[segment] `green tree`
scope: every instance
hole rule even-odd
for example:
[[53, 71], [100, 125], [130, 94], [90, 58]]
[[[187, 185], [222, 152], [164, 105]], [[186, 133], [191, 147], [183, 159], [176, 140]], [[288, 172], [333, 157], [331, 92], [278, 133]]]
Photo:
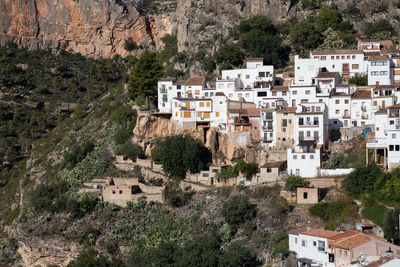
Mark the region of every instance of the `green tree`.
[[258, 164], [256, 163], [247, 163], [243, 160], [239, 160], [235, 165], [235, 170], [244, 174], [247, 180], [250, 180], [253, 176], [257, 174], [259, 170]]
[[215, 55], [215, 57], [217, 64], [224, 64], [224, 67], [237, 67], [241, 65], [243, 63], [244, 55], [240, 48], [236, 45], [232, 43], [224, 43], [219, 49]]
[[387, 32], [390, 34], [394, 33], [394, 29], [390, 22], [388, 20], [384, 19], [381, 19], [371, 24], [367, 24], [367, 30], [366, 32], [368, 37], [370, 38], [379, 33], [383, 32]]
[[385, 214], [384, 219], [384, 227], [383, 225], [384, 236], [386, 239], [391, 240], [396, 243], [398, 242], [399, 238], [399, 221], [400, 207], [396, 207], [396, 208], [392, 210], [388, 210]]
[[116, 146], [115, 153], [118, 155], [124, 156], [128, 158], [133, 160], [137, 158], [137, 157], [142, 158], [146, 157], [142, 149], [139, 145], [132, 143], [132, 141], [130, 140], [128, 140], [124, 143]]
[[361, 75], [363, 74], [356, 74], [356, 75], [350, 78], [349, 80], [349, 84], [354, 84], [358, 86], [364, 86], [368, 85], [368, 76], [367, 74]]
[[219, 266], [230, 267], [234, 267], [238, 266], [247, 267], [255, 266], [259, 265], [259, 264], [256, 258], [252, 252], [249, 248], [244, 246], [243, 242], [239, 241], [234, 241], [226, 247], [222, 254], [220, 258]]
[[306, 21], [302, 21], [293, 25], [290, 30], [290, 43], [292, 47], [295, 52], [305, 54], [306, 51], [317, 48], [323, 41], [323, 37], [319, 31], [315, 29], [314, 24]]
[[173, 176], [183, 179], [188, 171], [191, 173], [196, 173], [206, 168], [211, 161], [211, 152], [205, 147], [201, 141], [194, 139], [188, 135], [177, 135], [166, 137], [161, 144], [152, 151], [152, 157], [155, 162], [163, 165], [163, 170]]
[[331, 28], [328, 28], [326, 31], [326, 37], [323, 42], [319, 47], [319, 49], [324, 50], [329, 50], [342, 49], [346, 47], [347, 45], [347, 43], [341, 37], [339, 33], [340, 32], [335, 31]]
[[161, 64], [157, 59], [157, 54], [148, 50], [145, 50], [133, 69], [129, 81], [129, 95], [132, 100], [135, 100], [138, 96], [146, 97], [148, 104], [149, 109], [151, 101], [154, 101], [157, 95], [157, 86], [158, 80], [162, 77], [163, 73], [163, 69]]
[[124, 45], [124, 49], [128, 51], [132, 51], [133, 50], [138, 49], [138, 47], [136, 43], [137, 42], [134, 42], [132, 38], [128, 38], [130, 39], [125, 40]]
[[246, 53], [246, 56], [255, 57], [260, 57], [264, 58], [264, 63], [269, 65], [284, 66], [288, 59], [289, 52], [287, 48], [282, 45], [282, 41], [280, 37], [277, 29], [270, 19], [261, 15], [255, 15], [246, 20], [242, 20], [238, 26], [232, 31], [232, 35], [239, 40], [239, 43]]
[[310, 182], [299, 176], [296, 176], [292, 175], [287, 178], [285, 185], [285, 189], [291, 191], [296, 191], [298, 187], [309, 187], [310, 183]]
[[257, 209], [256, 205], [250, 203], [248, 197], [244, 195], [240, 194], [235, 194], [237, 195], [232, 196], [229, 200], [224, 203], [221, 213], [227, 223], [234, 226], [237, 226], [255, 217], [256, 213], [257, 213]]
[[357, 168], [344, 179], [342, 183], [343, 188], [344, 188], [348, 191], [350, 195], [356, 198], [360, 198], [360, 196], [364, 193], [370, 192], [374, 190], [375, 183], [382, 174], [381, 170], [374, 164], [371, 164], [367, 166], [362, 166]]
[[271, 242], [275, 252], [280, 251], [284, 251], [288, 250], [288, 243], [289, 245], [288, 239], [288, 235], [286, 230], [284, 229], [280, 229], [274, 233], [271, 237]]
[[177, 253], [177, 258], [174, 266], [192, 266], [197, 267], [208, 266], [218, 266], [218, 263], [220, 255], [220, 246], [218, 238], [212, 234], [206, 235], [201, 235], [186, 243], [184, 245]]
[[337, 29], [342, 21], [342, 16], [340, 11], [324, 7], [320, 10], [320, 14], [316, 17], [316, 23], [318, 26], [320, 30], [324, 31], [328, 29], [328, 28]]

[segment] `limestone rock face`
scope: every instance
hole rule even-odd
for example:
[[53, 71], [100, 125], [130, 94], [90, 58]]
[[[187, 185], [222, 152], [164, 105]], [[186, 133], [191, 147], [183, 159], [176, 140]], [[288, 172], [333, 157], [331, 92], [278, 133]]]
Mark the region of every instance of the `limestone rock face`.
[[[307, 16], [308, 12], [301, 9], [301, 1], [295, 0], [184, 0], [153, 0], [153, 4], [150, 10], [144, 11], [138, 0], [39, 0], [0, 0], [0, 44], [5, 44], [10, 41], [15, 42], [18, 46], [33, 49], [43, 48], [62, 49], [74, 52], [78, 52], [85, 56], [98, 57], [111, 57], [118, 54], [124, 57], [130, 54], [137, 55], [140, 50], [129, 52], [124, 49], [124, 41], [130, 38], [138, 44], [151, 49], [161, 49], [164, 45], [161, 38], [168, 34], [177, 35], [179, 51], [195, 52], [199, 42], [214, 43], [218, 35], [227, 36], [230, 28], [251, 15], [266, 15], [275, 22], [282, 22], [293, 17], [300, 18]], [[387, 1], [383, 0], [363, 0], [356, 4], [363, 11]], [[335, 0], [331, 2], [343, 9], [347, 4], [348, 0]], [[391, 21], [397, 29], [397, 21]]]
[[20, 239], [18, 252], [21, 256], [21, 259], [23, 266], [44, 266], [55, 265], [63, 267], [68, 265], [68, 263], [77, 257], [81, 249], [81, 247], [77, 244], [68, 242], [68, 243], [61, 240], [55, 239], [48, 239], [44, 240], [34, 237], [33, 239], [29, 238], [25, 239]]

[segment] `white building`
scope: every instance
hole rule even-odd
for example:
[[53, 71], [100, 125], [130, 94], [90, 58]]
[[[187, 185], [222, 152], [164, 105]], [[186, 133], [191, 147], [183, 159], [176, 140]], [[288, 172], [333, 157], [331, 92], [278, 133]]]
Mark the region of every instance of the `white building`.
[[326, 51], [311, 51], [309, 58], [303, 59], [296, 55], [295, 58], [295, 84], [302, 85], [311, 85], [313, 78], [317, 76], [319, 72], [338, 72], [345, 80], [358, 74], [363, 74], [367, 72], [367, 65], [364, 59], [364, 53], [360, 50], [328, 50]]
[[379, 55], [377, 56], [369, 56], [368, 59], [368, 68], [367, 66], [368, 72], [368, 85], [388, 85], [392, 84], [392, 80], [393, 80], [391, 76], [390, 61], [389, 56]]
[[298, 262], [299, 266], [321, 266], [334, 267], [335, 263], [334, 250], [327, 243], [334, 237], [338, 235], [338, 232], [329, 231], [327, 230], [314, 229], [309, 231], [293, 231], [289, 233], [289, 250], [295, 252]]

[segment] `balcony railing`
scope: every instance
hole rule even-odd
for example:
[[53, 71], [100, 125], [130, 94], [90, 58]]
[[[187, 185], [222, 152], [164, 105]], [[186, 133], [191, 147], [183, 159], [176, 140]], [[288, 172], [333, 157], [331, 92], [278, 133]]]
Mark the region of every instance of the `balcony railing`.
[[269, 137], [267, 138], [261, 138], [261, 141], [265, 143], [270, 143], [274, 140], [273, 139]]
[[368, 115], [366, 114], [364, 114], [360, 117], [362, 117], [362, 119], [368, 119]]
[[345, 73], [350, 73], [350, 69], [348, 68], [343, 68], [342, 72]]
[[299, 126], [318, 126], [319, 124], [319, 122], [317, 121], [313, 122], [309, 121], [304, 121], [306, 122], [299, 122]]
[[160, 93], [167, 93], [167, 89], [160, 89]]
[[273, 129], [273, 127], [266, 126], [262, 126], [262, 129], [268, 131], [272, 131]]

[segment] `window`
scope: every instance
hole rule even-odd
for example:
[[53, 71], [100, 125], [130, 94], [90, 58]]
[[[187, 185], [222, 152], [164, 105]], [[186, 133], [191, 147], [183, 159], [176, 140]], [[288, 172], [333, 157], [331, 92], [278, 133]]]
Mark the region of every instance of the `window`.
[[198, 112], [197, 115], [197, 117], [202, 117], [202, 112]]
[[267, 168], [267, 173], [271, 173], [272, 171], [272, 169], [271, 168]]
[[395, 151], [400, 151], [400, 145], [395, 145]]
[[297, 155], [293, 155], [293, 159], [297, 159]]
[[168, 102], [168, 95], [167, 94], [163, 94], [163, 99], [162, 97], [163, 101], [164, 102]]
[[336, 114], [340, 114], [340, 110], [336, 110], [335, 112]]
[[199, 95], [200, 94], [200, 90], [195, 90], [195, 95]]
[[314, 155], [310, 155], [310, 159], [314, 159]]
[[318, 250], [321, 251], [325, 251], [325, 242], [323, 241], [318, 241]]
[[341, 59], [345, 59], [345, 56], [341, 56]]
[[178, 112], [175, 112], [175, 116], [178, 117]]
[[286, 132], [286, 128], [282, 128], [282, 132]]
[[209, 119], [210, 117], [210, 112], [204, 112], [204, 118]]
[[250, 75], [246, 75], [245, 77], [246, 79], [250, 79]]
[[119, 194], [122, 194], [123, 191], [121, 190], [119, 190]]
[[191, 112], [189, 112], [185, 111], [184, 114], [184, 118], [191, 118]]
[[219, 117], [219, 112], [216, 112], [215, 115], [215, 117]]
[[293, 95], [297, 95], [297, 91], [293, 91], [292, 93]]
[[257, 96], [259, 97], [263, 97], [267, 96], [267, 92], [257, 92]]
[[292, 122], [291, 118], [290, 120], [289, 118], [288, 123], [291, 124]]
[[347, 99], [346, 98], [344, 102], [346, 103], [344, 104], [349, 104], [349, 100]]
[[379, 72], [377, 71], [371, 71], [371, 76], [378, 76], [379, 74]]
[[112, 194], [115, 194], [115, 190], [114, 191], [113, 189]]
[[259, 77], [265, 77], [265, 72], [259, 72]]
[[352, 64], [352, 69], [359, 69], [359, 64]]
[[331, 59], [334, 59], [334, 56], [331, 56]]
[[272, 96], [276, 96], [277, 94], [276, 90], [275, 92], [274, 90], [272, 93]]
[[[303, 199], [307, 199], [308, 198], [308, 194], [309, 193], [305, 192], [303, 194]], [[315, 242], [314, 240], [313, 245], [316, 246], [316, 241]]]
[[347, 257], [347, 251], [344, 251], [344, 256]]
[[247, 93], [246, 92], [245, 97], [250, 97], [250, 93]]
[[303, 247], [307, 247], [307, 240], [302, 240], [302, 245]]
[[229, 98], [233, 98], [233, 94], [229, 94]]
[[299, 243], [298, 242], [298, 240], [296, 236], [295, 238], [295, 244]]
[[208, 102], [206, 104], [207, 107], [210, 107], [210, 104], [212, 103]]
[[332, 68], [335, 68], [335, 65], [332, 65]]
[[350, 59], [350, 55], [347, 55], [347, 59]]
[[394, 125], [394, 120], [391, 120], [390, 123], [390, 125]]
[[200, 102], [199, 106], [202, 107], [204, 107], [204, 102]]
[[310, 90], [306, 90], [305, 94], [306, 92], [306, 95], [308, 95], [310, 94]]
[[352, 59], [355, 59], [355, 55], [352, 55]]
[[285, 127], [287, 126], [287, 119], [282, 119], [282, 126]]
[[[313, 246], [317, 246], [317, 242], [315, 241], [313, 241]], [[304, 196], [307, 196], [309, 195], [305, 192], [304, 191]], [[307, 194], [308, 195], [306, 195], [306, 194]], [[305, 198], [306, 198], [307, 197], [305, 197]]]
[[386, 66], [387, 65], [387, 61], [372, 61], [371, 64], [371, 66]]
[[320, 112], [321, 111], [321, 107], [317, 106], [316, 109], [317, 112]]
[[287, 94], [287, 92], [285, 90], [283, 93], [282, 91], [282, 96], [286, 96]]
[[176, 108], [178, 104], [178, 103], [176, 101], [174, 104]]
[[392, 139], [395, 139], [396, 138], [396, 134], [394, 132], [392, 135]]
[[375, 106], [377, 106], [377, 101], [374, 101], [373, 104]]
[[389, 145], [389, 151], [394, 151], [394, 145]]
[[340, 59], [340, 56], [336, 56], [336, 59]]
[[305, 155], [301, 155], [301, 159], [305, 159]]
[[387, 75], [389, 73], [386, 71], [380, 71], [380, 75]]
[[322, 60], [326, 60], [326, 56], [321, 56], [320, 60], [321, 59]]
[[335, 104], [339, 104], [340, 102], [340, 100], [335, 100]]
[[208, 97], [208, 92], [206, 92], [205, 95], [205, 97]]

